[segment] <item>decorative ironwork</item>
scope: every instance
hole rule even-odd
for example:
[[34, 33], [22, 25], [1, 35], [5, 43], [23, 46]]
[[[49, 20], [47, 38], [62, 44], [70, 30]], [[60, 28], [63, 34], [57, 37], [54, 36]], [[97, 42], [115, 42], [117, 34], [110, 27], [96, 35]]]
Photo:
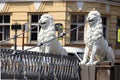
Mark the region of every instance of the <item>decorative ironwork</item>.
[[[1, 53], [0, 54], [2, 58], [1, 59], [1, 78], [4, 79], [24, 79], [22, 78], [27, 77], [27, 79], [36, 79], [40, 80], [41, 79], [62, 80], [78, 80], [79, 78], [79, 72], [78, 67], [79, 69], [78, 62], [78, 58], [70, 56], [59, 55], [55, 54], [49, 54], [37, 52], [33, 52], [27, 51], [16, 50], [15, 54], [13, 55], [10, 54], [13, 54], [14, 52], [14, 50], [10, 49], [0, 49]], [[8, 56], [6, 55], [10, 55], [12, 56]], [[5, 56], [7, 56], [7, 57], [3, 57]]]

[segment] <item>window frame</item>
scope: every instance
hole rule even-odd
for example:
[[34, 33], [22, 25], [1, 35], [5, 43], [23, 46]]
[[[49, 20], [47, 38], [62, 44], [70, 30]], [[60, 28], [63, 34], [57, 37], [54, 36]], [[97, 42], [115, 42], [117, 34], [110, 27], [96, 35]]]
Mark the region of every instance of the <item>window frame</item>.
[[[72, 18], [72, 15], [76, 15], [77, 17], [77, 22], [73, 23], [72, 24], [72, 20], [70, 20], [71, 24], [70, 25], [70, 29], [73, 29], [71, 28], [73, 24], [75, 27], [75, 25], [78, 26], [83, 22], [79, 23], [79, 16], [84, 17], [84, 19], [83, 23], [85, 23], [86, 17], [87, 15], [83, 13], [78, 14], [80, 13], [72, 13], [71, 16]], [[80, 40], [79, 39], [79, 31], [80, 27], [78, 27], [76, 33], [77, 31], [76, 36], [76, 40], [74, 41], [71, 40], [71, 32], [70, 35], [70, 43], [83, 43], [83, 40]], [[81, 32], [80, 33], [83, 34], [83, 39], [84, 39], [84, 30]], [[82, 26], [81, 25], [81, 27], [82, 27]], [[83, 25], [83, 27], [84, 27], [84, 26]]]
[[[2, 15], [3, 20], [2, 18], [2, 22], [0, 22], [0, 27], [2, 27], [0, 33], [2, 34], [2, 38], [1, 38], [0, 42], [8, 39], [9, 37], [10, 39], [10, 21], [11, 17], [10, 14], [0, 14], [1, 17]], [[6, 30], [9, 29], [9, 34], [6, 36], [4, 35], [8, 33], [5, 33], [5, 26], [8, 26]], [[6, 23], [4, 20], [6, 19], [4, 19], [6, 15], [9, 17], [9, 22]], [[9, 42], [8, 40], [7, 42]]]
[[[39, 22], [40, 16], [41, 16], [45, 13], [31, 13], [29, 19], [29, 27], [31, 30], [32, 26], [39, 25], [38, 24], [38, 22], [34, 22], [32, 24], [32, 15], [37, 15], [38, 16], [38, 20]], [[29, 38], [29, 42], [32, 43], [37, 43], [37, 40], [32, 40], [32, 35], [30, 34], [35, 33], [37, 33], [38, 34], [40, 30], [40, 25], [39, 27], [37, 26], [37, 31], [31, 31], [30, 29]]]
[[[105, 26], [102, 22], [103, 28], [103, 29], [106, 28], [105, 32], [104, 34], [104, 29], [103, 31], [103, 35], [106, 40], [108, 40], [108, 26], [109, 22], [108, 24], [109, 20], [108, 22], [109, 18], [110, 17], [103, 15], [100, 16], [102, 17], [106, 17], [106, 21], [107, 19], [106, 24]], [[104, 35], [105, 33], [105, 37]], [[102, 21], [103, 23], [103, 20]]]

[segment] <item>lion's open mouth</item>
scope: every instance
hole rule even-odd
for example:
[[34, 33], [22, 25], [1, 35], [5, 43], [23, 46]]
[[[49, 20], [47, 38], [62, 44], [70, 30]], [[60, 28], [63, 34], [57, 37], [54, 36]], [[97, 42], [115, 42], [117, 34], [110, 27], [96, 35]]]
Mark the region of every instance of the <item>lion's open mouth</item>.
[[46, 24], [46, 22], [42, 22], [41, 25]]
[[95, 20], [93, 19], [87, 21], [92, 22]]

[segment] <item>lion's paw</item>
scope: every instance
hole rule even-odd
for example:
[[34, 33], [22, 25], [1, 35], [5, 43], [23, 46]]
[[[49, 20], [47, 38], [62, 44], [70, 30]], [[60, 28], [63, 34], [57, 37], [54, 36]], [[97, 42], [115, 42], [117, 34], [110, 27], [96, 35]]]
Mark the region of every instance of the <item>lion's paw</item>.
[[87, 66], [91, 66], [94, 65], [93, 62], [89, 62], [85, 65]]
[[95, 61], [93, 62], [89, 62], [85, 65], [88, 66], [93, 66], [97, 64], [98, 62], [99, 61]]
[[78, 65], [82, 66], [86, 64], [86, 62], [82, 61], [78, 63], [80, 64]]

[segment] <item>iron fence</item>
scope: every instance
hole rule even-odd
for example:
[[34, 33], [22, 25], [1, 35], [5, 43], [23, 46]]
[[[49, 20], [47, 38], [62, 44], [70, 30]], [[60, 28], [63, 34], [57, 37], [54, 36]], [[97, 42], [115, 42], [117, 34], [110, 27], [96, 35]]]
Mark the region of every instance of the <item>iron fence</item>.
[[[22, 79], [26, 77], [27, 79], [31, 79], [33, 80], [37, 79], [38, 80], [42, 79], [59, 80], [79, 80], [79, 72], [78, 59], [76, 57], [70, 56], [61, 55], [55, 54], [49, 54], [37, 52], [26, 51], [16, 50], [15, 52], [11, 49], [0, 49], [1, 61], [1, 78], [4, 79]], [[13, 54], [14, 52], [15, 54]]]

